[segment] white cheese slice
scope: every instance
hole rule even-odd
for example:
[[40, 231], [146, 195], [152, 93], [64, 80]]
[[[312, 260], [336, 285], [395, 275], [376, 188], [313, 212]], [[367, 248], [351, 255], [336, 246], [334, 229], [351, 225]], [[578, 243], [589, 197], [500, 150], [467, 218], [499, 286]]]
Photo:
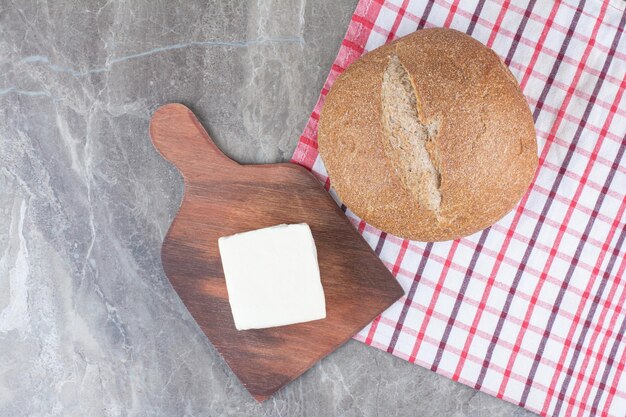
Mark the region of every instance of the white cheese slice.
[[274, 327], [326, 318], [325, 298], [320, 278], [316, 247], [308, 224], [303, 224], [280, 225], [219, 238], [219, 249], [226, 281], [229, 300], [236, 328], [240, 330]]

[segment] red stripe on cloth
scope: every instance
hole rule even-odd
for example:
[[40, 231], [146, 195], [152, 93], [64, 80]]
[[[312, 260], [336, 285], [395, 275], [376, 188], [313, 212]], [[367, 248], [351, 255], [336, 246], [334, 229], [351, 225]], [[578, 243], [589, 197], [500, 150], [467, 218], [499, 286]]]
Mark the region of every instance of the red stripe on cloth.
[[400, 334], [402, 332], [405, 320], [417, 289], [424, 270], [429, 259], [430, 253], [434, 243], [428, 243], [423, 251], [421, 260], [413, 279], [409, 292], [406, 294], [406, 298], [400, 315], [395, 326], [395, 329], [387, 349], [388, 352], [393, 353], [396, 344]]
[[370, 325], [370, 328], [367, 336], [365, 340], [364, 341], [365, 344], [370, 345], [372, 344], [372, 341], [377, 329], [381, 317], [380, 315], [374, 319]]
[[[578, 328], [579, 321], [585, 306], [585, 302], [589, 296], [594, 283], [594, 281], [590, 280], [582, 296], [583, 302], [579, 304], [579, 307], [575, 315], [575, 319], [570, 327], [567, 338], [562, 350], [557, 368], [557, 372], [561, 372], [566, 358], [570, 351], [570, 347], [575, 333]], [[601, 147], [604, 138], [600, 137], [595, 146], [578, 186], [573, 199], [574, 202], [578, 200]], [[615, 232], [618, 222], [613, 222], [606, 241], [601, 250], [595, 268], [596, 273], [591, 275], [595, 277], [607, 253], [609, 244]], [[550, 384], [550, 388], [553, 393], [558, 380], [555, 373]], [[563, 224], [567, 224], [573, 210], [570, 204]], [[614, 113], [609, 113], [604, 126], [609, 126], [613, 120]], [[541, 411], [547, 412], [550, 402], [547, 398]], [[617, 103], [621, 102], [622, 89], [616, 97]], [[569, 379], [566, 377], [563, 385], [566, 391]], [[606, 11], [607, 4], [605, 4], [599, 21], [601, 21], [602, 14]], [[562, 401], [565, 394], [561, 393], [558, 399]], [[598, 198], [603, 198], [606, 193], [600, 193]], [[554, 244], [557, 248], [560, 243], [560, 239]], [[578, 351], [581, 349], [581, 345], [577, 343]], [[616, 220], [621, 218], [621, 214], [616, 216]], [[572, 366], [569, 366], [568, 371], [572, 370]], [[590, 101], [589, 103], [590, 107], [594, 103]], [[577, 358], [576, 352], [573, 358]], [[601, 84], [601, 78], [598, 83]], [[561, 237], [560, 233], [557, 238]]]
[[343, 43], [343, 45], [351, 49], [356, 52], [360, 55], [363, 54], [364, 50], [364, 47], [353, 42], [348, 40], [344, 40]]
[[[587, 347], [584, 353], [584, 360], [578, 373], [577, 380], [571, 395], [569, 399], [579, 398], [578, 394], [581, 388], [585, 378], [590, 379], [594, 379], [598, 372], [601, 361], [596, 358], [591, 372], [587, 373], [587, 369], [594, 355], [593, 349], [601, 332], [600, 325], [594, 326], [591, 338], [587, 344]], [[604, 323], [610, 309], [609, 304], [611, 299], [615, 299], [615, 296], [620, 283], [619, 279], [614, 279], [602, 307], [601, 313], [596, 323]], [[622, 293], [617, 303], [617, 307], [612, 310], [614, 314], [611, 318], [610, 322], [615, 323], [617, 316], [623, 309], [622, 307], [626, 300], [626, 292], [622, 286]], [[583, 404], [588, 401], [591, 393], [592, 384], [587, 384], [581, 400]], [[608, 343], [608, 337], [609, 332], [606, 332], [604, 337], [601, 342], [598, 352], [603, 352]], [[617, 224], [626, 207], [626, 196], [620, 208], [619, 215], [615, 217]], [[603, 275], [603, 280], [609, 280], [609, 272], [608, 266]], [[613, 250], [613, 256], [617, 258], [619, 251], [619, 244]], [[624, 257], [622, 257], [622, 263], [624, 263]], [[598, 274], [600, 269], [598, 264]], [[580, 416], [581, 412], [577, 415]]]
[[460, 0], [454, 0], [450, 6], [449, 12], [446, 19], [444, 23], [444, 27], [450, 27], [450, 26], [458, 8], [458, 5]]
[[328, 192], [330, 189], [330, 179], [327, 177], [324, 182], [324, 187]]
[[352, 19], [355, 22], [369, 29], [370, 30], [372, 30], [375, 24], [369, 18], [355, 14]]
[[454, 306], [449, 318], [447, 321], [445, 330], [436, 352], [432, 365], [430, 369], [436, 371], [438, 368], [445, 349], [446, 349], [449, 336], [456, 321], [461, 305], [464, 300], [470, 281], [473, 277], [474, 269], [482, 251], [484, 243], [489, 232], [483, 231], [475, 248], [474, 252], [463, 281], [456, 298]]
[[398, 271], [399, 270], [405, 255], [408, 246], [410, 241], [405, 239], [406, 240], [403, 240], [400, 248], [398, 256], [391, 272], [394, 276], [397, 275]]
[[[425, 22], [424, 21], [424, 16], [420, 17], [417, 15], [412, 13], [406, 8], [402, 13], [402, 18], [407, 19], [414, 22], [418, 24], [419, 27], [424, 27]], [[398, 14], [402, 9], [394, 4], [390, 2], [386, 2], [385, 5], [386, 8]], [[431, 5], [438, 0], [428, 0], [428, 4], [426, 7], [426, 10], [429, 6], [428, 5], [433, 6]], [[387, 33], [391, 32], [390, 30], [386, 30]]]
[[[372, 25], [376, 20], [379, 14], [380, 10], [382, 6], [385, 2], [385, 0], [367, 0], [363, 1], [359, 1], [358, 5], [352, 18], [356, 22], [362, 24], [368, 32], [367, 35], [372, 29]], [[364, 24], [367, 20], [368, 24]]]
[[500, 30], [500, 27], [510, 4], [510, 0], [505, 0], [501, 7], [500, 11], [497, 17], [486, 45], [490, 48], [492, 48], [494, 41]]
[[301, 142], [310, 147], [314, 149], [316, 149], [318, 148], [318, 144], [317, 140], [314, 140], [304, 136], [300, 138]]
[[547, 36], [554, 22], [554, 19], [558, 11], [559, 7], [561, 3], [555, 2], [547, 19], [543, 29], [538, 40], [532, 56], [529, 62], [528, 67], [529, 70], [525, 72], [523, 77], [520, 83], [520, 89], [524, 90], [529, 79], [531, 75], [530, 69], [534, 68], [540, 53], [542, 50]]
[[454, 255], [459, 244], [459, 240], [455, 240], [452, 244], [441, 273], [430, 302], [429, 306], [426, 312], [409, 359], [410, 362], [415, 362], [415, 359], [418, 353], [431, 317], [432, 317], [438, 299], [444, 285], [445, 279], [450, 268]]
[[385, 37], [385, 38], [389, 36], [390, 32], [390, 31], [375, 24], [372, 30], [373, 31], [380, 34]]
[[400, 8], [397, 12], [397, 15], [387, 38], [387, 43], [393, 40], [396, 36], [396, 32], [399, 26], [406, 11], [406, 9], [409, 3], [409, 0], [403, 0], [403, 2]]
[[[613, 360], [616, 356], [618, 346], [626, 330], [626, 315], [623, 315], [623, 321], [617, 334], [619, 338], [616, 339], [610, 354], [611, 362], [607, 361], [601, 381], [600, 389], [597, 390], [592, 407], [592, 412], [597, 412], [603, 391], [606, 390], [606, 382], [608, 378], [609, 372], [614, 362]], [[612, 381], [609, 385], [606, 402], [601, 415], [608, 415], [614, 397], [618, 394], [617, 390], [618, 384], [621, 379], [623, 373], [626, 366], [626, 349], [622, 347], [622, 353], [619, 359], [617, 357], [617, 368]], [[622, 263], [620, 267], [621, 275], [623, 276], [626, 265], [626, 260], [622, 258]], [[622, 234], [626, 233], [623, 229]]]
[[[535, 0], [530, 0], [526, 8], [521, 10], [522, 18], [520, 25], [513, 36], [512, 43], [508, 53], [504, 60], [505, 64], [509, 67], [517, 50], [519, 43], [523, 41], [523, 33], [525, 32], [526, 26], [532, 15], [532, 11], [535, 5]], [[502, 31], [510, 37], [510, 33], [506, 33], [509, 31]], [[509, 3], [508, 7], [511, 8], [511, 4]]]

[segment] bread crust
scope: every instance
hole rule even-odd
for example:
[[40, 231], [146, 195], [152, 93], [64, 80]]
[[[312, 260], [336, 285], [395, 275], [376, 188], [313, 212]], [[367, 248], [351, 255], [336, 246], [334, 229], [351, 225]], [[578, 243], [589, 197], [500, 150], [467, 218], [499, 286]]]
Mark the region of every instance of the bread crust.
[[[491, 225], [512, 210], [527, 189], [534, 176], [538, 164], [536, 135], [532, 115], [514, 77], [494, 52], [466, 34], [451, 29], [435, 28], [420, 30], [368, 53], [355, 62], [340, 75], [327, 95], [318, 126], [319, 151], [331, 179], [332, 185], [341, 199], [353, 212], [373, 226], [398, 236], [419, 241], [444, 241], [472, 234]], [[429, 153], [440, 174], [440, 206], [437, 212], [419, 202], [401, 179], [407, 173], [399, 172], [384, 150], [386, 134], [382, 119], [381, 86], [384, 72], [394, 55], [398, 57], [410, 77], [416, 95], [419, 119], [424, 123], [438, 122], [438, 130], [435, 138], [429, 144]]]

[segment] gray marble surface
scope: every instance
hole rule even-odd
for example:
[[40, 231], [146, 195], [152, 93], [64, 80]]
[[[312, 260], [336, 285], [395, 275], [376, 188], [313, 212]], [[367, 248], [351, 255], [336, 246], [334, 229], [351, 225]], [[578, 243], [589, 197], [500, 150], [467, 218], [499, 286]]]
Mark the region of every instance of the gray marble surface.
[[147, 132], [150, 115], [161, 103], [182, 102], [190, 106], [199, 116], [222, 149], [240, 162], [273, 162], [289, 159], [336, 53], [356, 1], [208, 1], [173, 2], [169, 1], [0, 1], [0, 7], [0, 416], [526, 416], [527, 412], [357, 342], [348, 343], [265, 403], [257, 404], [242, 387], [193, 321], [164, 275], [159, 258], [160, 244], [182, 197], [182, 177], [152, 149]]

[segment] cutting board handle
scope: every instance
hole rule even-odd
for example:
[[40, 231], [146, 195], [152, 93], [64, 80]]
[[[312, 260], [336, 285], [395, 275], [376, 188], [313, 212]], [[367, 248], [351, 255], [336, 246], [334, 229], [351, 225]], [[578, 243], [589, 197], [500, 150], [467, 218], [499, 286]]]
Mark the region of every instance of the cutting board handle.
[[163, 157], [175, 165], [181, 172], [186, 180], [201, 178], [211, 171], [211, 167], [215, 168], [219, 166], [227, 168], [240, 166], [239, 164], [228, 157], [219, 149], [199, 122], [191, 110], [183, 104], [171, 103], [159, 107], [153, 115], [150, 124], [150, 136], [155, 147]]

